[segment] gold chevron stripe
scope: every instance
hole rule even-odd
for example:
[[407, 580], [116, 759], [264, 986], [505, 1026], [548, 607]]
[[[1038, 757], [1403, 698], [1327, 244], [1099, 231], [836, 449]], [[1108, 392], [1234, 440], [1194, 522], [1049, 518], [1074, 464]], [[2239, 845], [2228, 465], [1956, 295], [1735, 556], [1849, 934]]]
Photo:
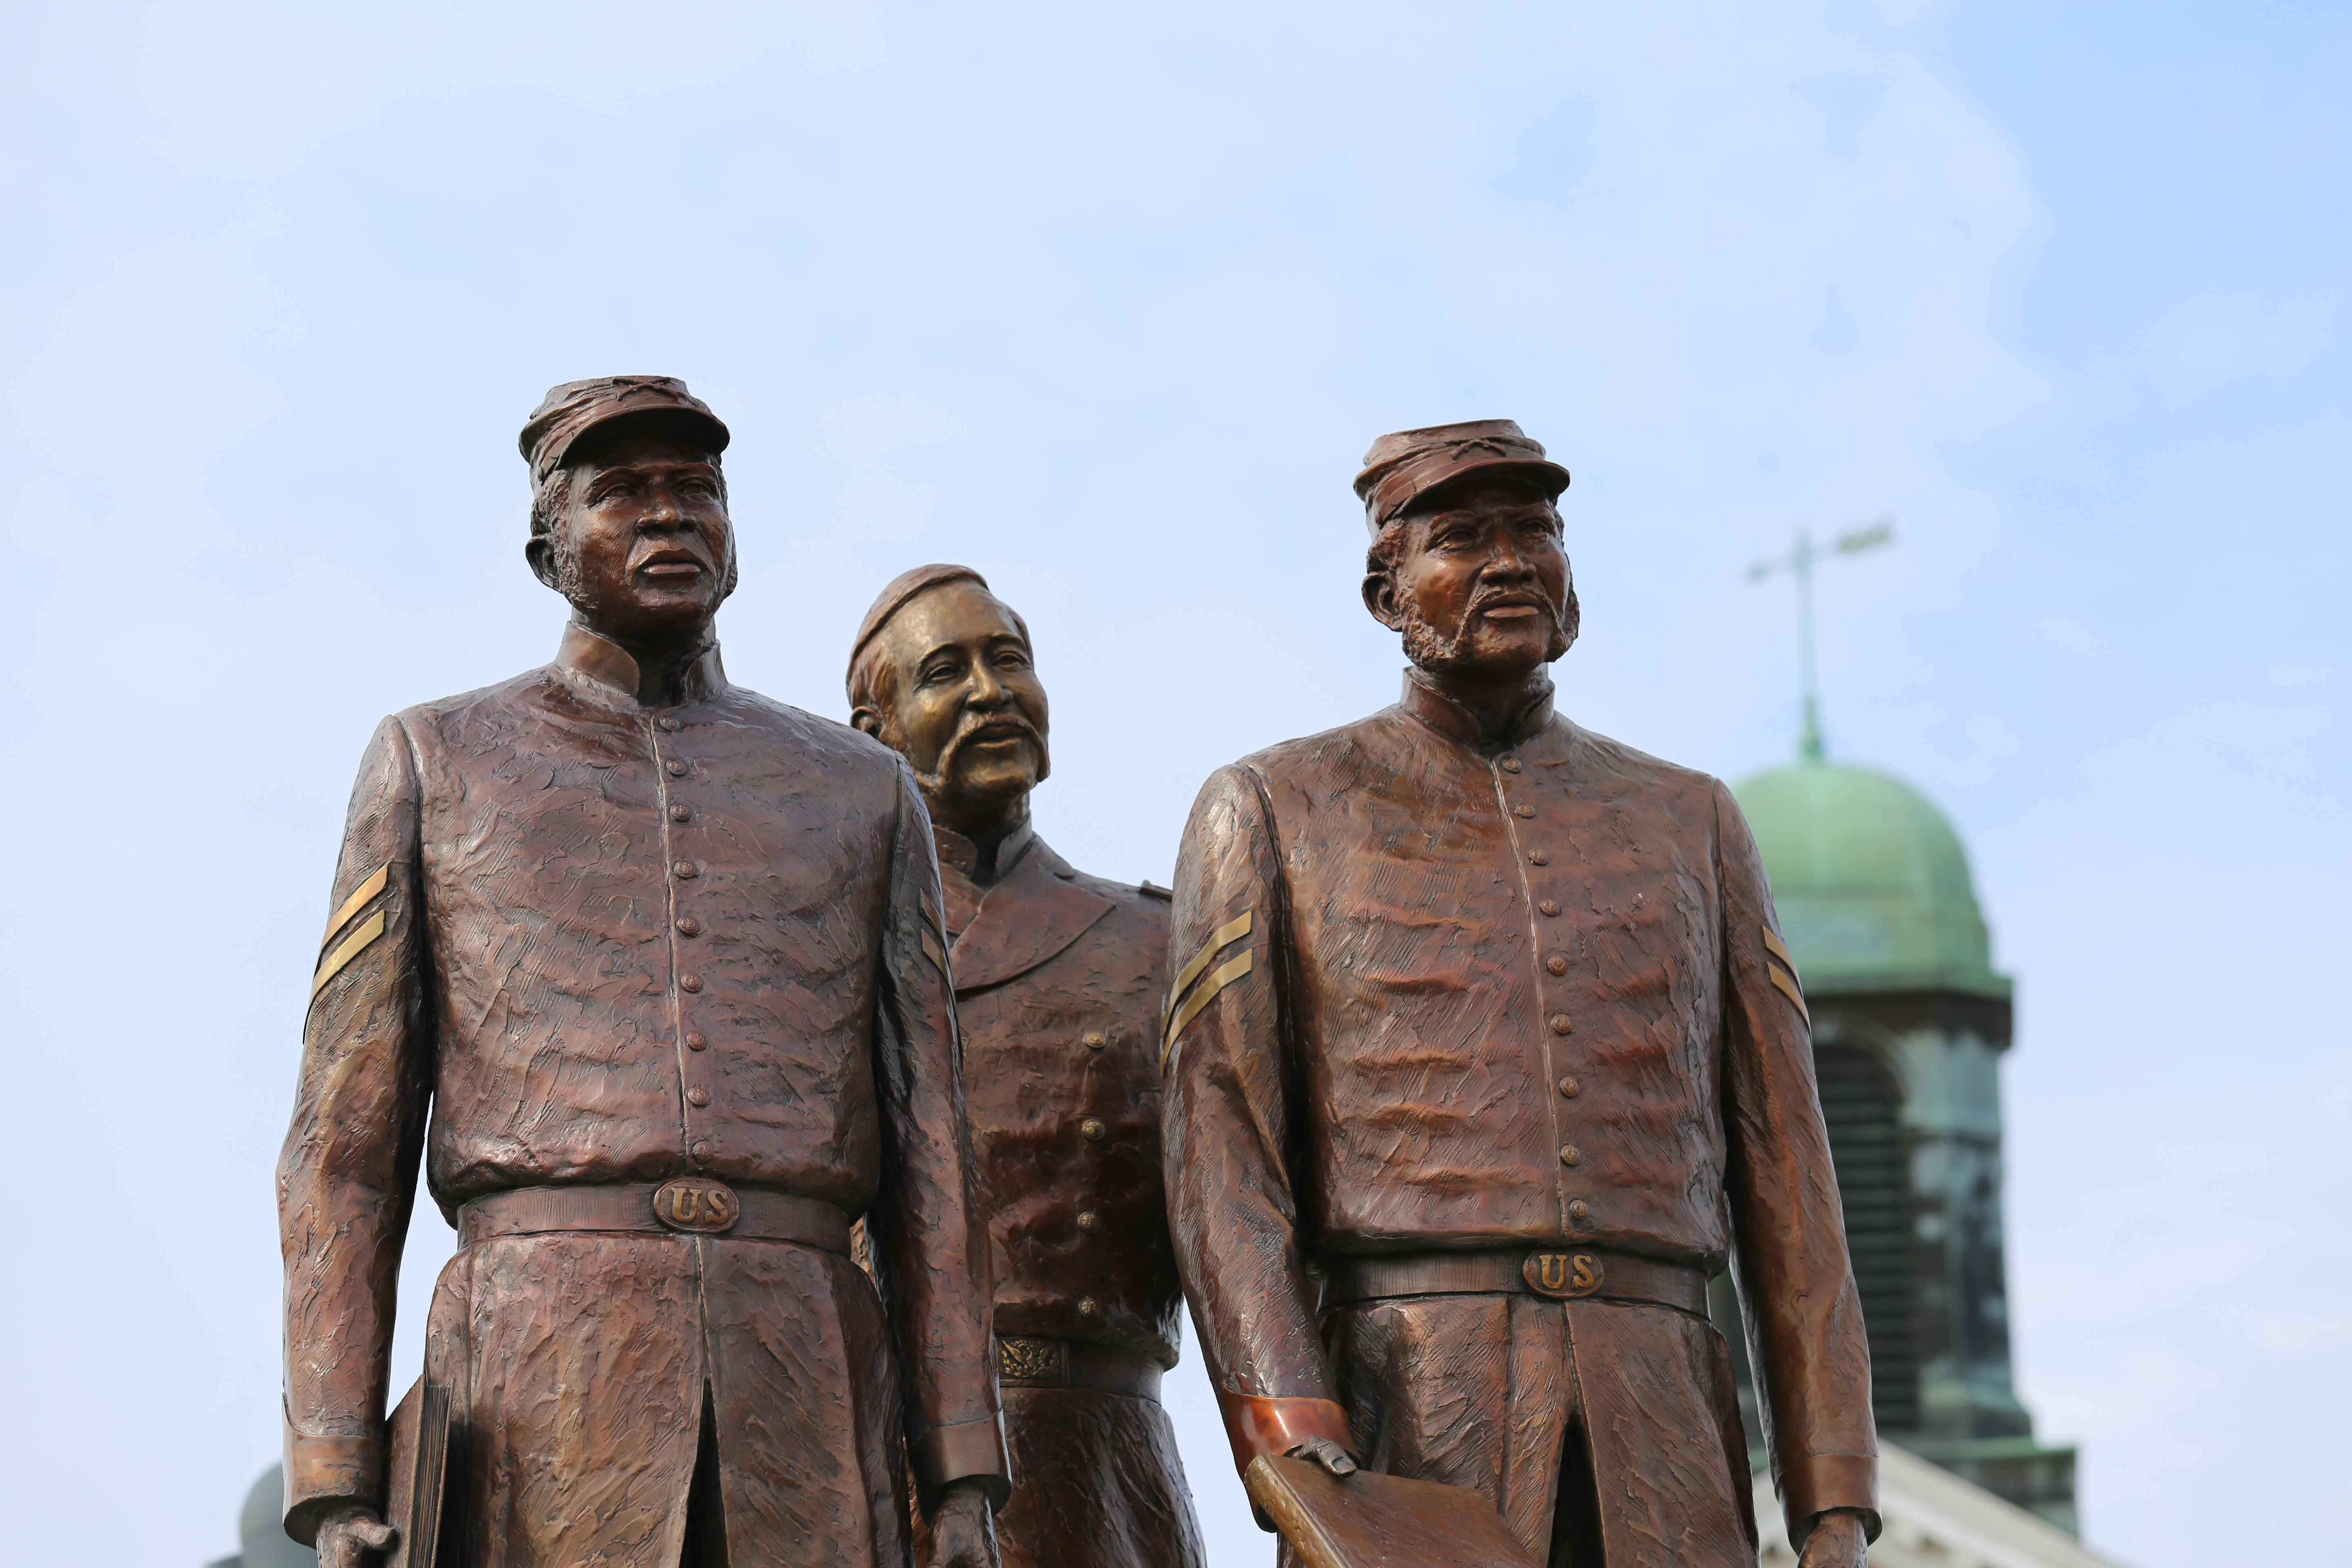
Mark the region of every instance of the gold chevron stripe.
[[328, 983], [358, 954], [383, 934], [386, 924], [385, 912], [379, 910], [322, 960], [315, 976], [310, 995], [314, 998]]
[[1228, 985], [1250, 973], [1255, 956], [1253, 952], [1246, 952], [1214, 971], [1207, 981], [1172, 1017], [1165, 1034], [1160, 1066], [1164, 1070], [1176, 1037]]
[[1254, 911], [1244, 910], [1242, 914], [1213, 931], [1204, 946], [1177, 976], [1169, 993], [1167, 1006], [1173, 1007], [1181, 994], [1210, 964], [1219, 951], [1252, 931]]
[[340, 930], [358, 913], [360, 910], [383, 891], [388, 885], [389, 861], [366, 879], [333, 912], [325, 929], [320, 946], [322, 951]]
[[1810, 1014], [1801, 992], [1790, 973], [1783, 969], [1779, 964], [1767, 962], [1768, 980], [1791, 1000], [1810, 1026]]
[[925, 926], [920, 932], [920, 943], [923, 952], [935, 965], [943, 976], [950, 976], [951, 973], [947, 958], [940, 943], [929, 928]]
[[1791, 952], [1779, 934], [1767, 925], [1762, 930], [1763, 942], [1768, 950], [1793, 973], [1797, 968]]

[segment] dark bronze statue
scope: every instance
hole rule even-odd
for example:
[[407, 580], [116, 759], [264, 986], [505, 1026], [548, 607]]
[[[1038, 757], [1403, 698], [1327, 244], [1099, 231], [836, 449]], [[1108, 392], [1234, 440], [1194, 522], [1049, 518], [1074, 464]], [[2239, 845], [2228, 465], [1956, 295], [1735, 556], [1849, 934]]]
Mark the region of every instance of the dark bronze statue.
[[1180, 1260], [1237, 1461], [1276, 1453], [1475, 1489], [1491, 1498], [1522, 1544], [1557, 1568], [1753, 1568], [1756, 1532], [1728, 1351], [1706, 1318], [1706, 1279], [1729, 1263], [1747, 1310], [1777, 1483], [1806, 1568], [1859, 1568], [1877, 1516], [1868, 1361], [1813, 1076], [1806, 1008], [1745, 823], [1723, 785], [1589, 731], [1555, 713], [1547, 667], [1569, 648], [1579, 618], [1555, 501], [1569, 478], [1508, 420], [1385, 436], [1355, 482], [1372, 533], [1362, 596], [1410, 657], [1402, 702], [1357, 723], [1264, 751], [1212, 776], [1190, 819], [1177, 875], [1164, 1142]]
[[[397, 1270], [421, 1157], [432, 1195], [462, 1237], [429, 1308], [425, 1379], [447, 1393], [450, 1515], [441, 1534], [468, 1568], [906, 1563], [909, 1463], [937, 1568], [993, 1568], [991, 1509], [1009, 1489], [991, 1353], [986, 1239], [965, 1138], [930, 827], [906, 764], [866, 737], [727, 682], [710, 626], [737, 570], [719, 459], [728, 431], [675, 380], [621, 376], [556, 387], [521, 433], [535, 489], [529, 563], [573, 608], [554, 663], [491, 688], [406, 710], [379, 727], [357, 781], [313, 987], [300, 1086], [279, 1172], [286, 1302], [287, 1531], [341, 1568], [386, 1539], [384, 1415]], [[851, 1225], [867, 1223], [881, 1290], [849, 1258]]]
[[1025, 624], [968, 567], [925, 566], [886, 587], [859, 629], [847, 679], [853, 722], [906, 757], [932, 815], [964, 1048], [966, 1102], [993, 1254], [995, 1341], [1016, 1489], [998, 1519], [1005, 1563], [1022, 1568], [1201, 1568], [1202, 1546], [1170, 1422], [1158, 1399], [1161, 1373], [1178, 1361], [1181, 1300], [1160, 1174], [1157, 1036], [1167, 974], [1168, 894], [1076, 872], [1033, 831], [1028, 796], [1047, 772], [1048, 714]]

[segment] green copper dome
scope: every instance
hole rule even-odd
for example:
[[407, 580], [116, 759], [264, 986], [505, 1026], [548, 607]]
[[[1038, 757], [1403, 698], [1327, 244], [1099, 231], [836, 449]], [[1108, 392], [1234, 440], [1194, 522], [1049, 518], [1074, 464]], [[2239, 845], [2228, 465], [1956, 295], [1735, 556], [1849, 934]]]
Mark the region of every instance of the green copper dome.
[[1961, 843], [1941, 813], [1919, 793], [1892, 777], [1864, 768], [1811, 761], [1748, 776], [1732, 786], [1762, 855], [1782, 929], [1809, 994], [1943, 990], [2007, 999], [2012, 984], [1991, 968], [1989, 939]]

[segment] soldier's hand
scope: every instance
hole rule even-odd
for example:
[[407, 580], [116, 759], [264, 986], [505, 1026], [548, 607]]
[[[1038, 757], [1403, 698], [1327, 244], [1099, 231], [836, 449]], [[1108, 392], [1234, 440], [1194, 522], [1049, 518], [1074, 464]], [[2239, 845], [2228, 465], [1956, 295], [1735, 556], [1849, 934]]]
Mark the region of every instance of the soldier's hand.
[[1336, 1478], [1343, 1478], [1355, 1472], [1360, 1466], [1336, 1441], [1322, 1437], [1314, 1437], [1289, 1450], [1286, 1457], [1306, 1458], [1317, 1463]]
[[946, 1486], [929, 1521], [929, 1550], [924, 1568], [998, 1568], [999, 1555], [992, 1512], [980, 1480], [963, 1479]]
[[389, 1549], [397, 1539], [397, 1530], [379, 1519], [373, 1511], [355, 1504], [344, 1504], [329, 1510], [320, 1518], [314, 1542], [320, 1568], [364, 1568], [363, 1553], [380, 1553]]
[[1864, 1518], [1861, 1512], [1849, 1509], [1833, 1509], [1818, 1515], [1803, 1548], [1799, 1568], [1866, 1568], [1866, 1544]]

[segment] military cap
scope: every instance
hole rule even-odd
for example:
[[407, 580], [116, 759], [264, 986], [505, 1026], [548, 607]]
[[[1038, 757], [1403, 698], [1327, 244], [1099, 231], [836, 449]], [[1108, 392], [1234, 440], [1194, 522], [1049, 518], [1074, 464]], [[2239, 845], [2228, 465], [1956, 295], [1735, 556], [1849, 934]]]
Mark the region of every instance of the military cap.
[[925, 593], [951, 583], [969, 581], [986, 592], [989, 586], [984, 577], [971, 567], [937, 563], [908, 570], [887, 584], [872, 604], [859, 626], [851, 649], [847, 682], [855, 698], [858, 658], [881, 631], [905, 606]]
[[1548, 499], [1555, 498], [1570, 484], [1569, 471], [1546, 458], [1545, 448], [1509, 419], [1488, 419], [1412, 429], [1381, 436], [1368, 452], [1353, 487], [1367, 507], [1367, 524], [1375, 535], [1418, 499], [1473, 471], [1516, 471], [1542, 489]]
[[722, 452], [730, 438], [727, 426], [677, 378], [653, 375], [619, 375], [572, 382], [552, 387], [522, 428], [518, 444], [530, 467], [533, 489], [542, 486], [562, 465], [572, 447], [589, 431], [622, 420], [677, 424], [692, 429], [709, 440], [711, 453]]

